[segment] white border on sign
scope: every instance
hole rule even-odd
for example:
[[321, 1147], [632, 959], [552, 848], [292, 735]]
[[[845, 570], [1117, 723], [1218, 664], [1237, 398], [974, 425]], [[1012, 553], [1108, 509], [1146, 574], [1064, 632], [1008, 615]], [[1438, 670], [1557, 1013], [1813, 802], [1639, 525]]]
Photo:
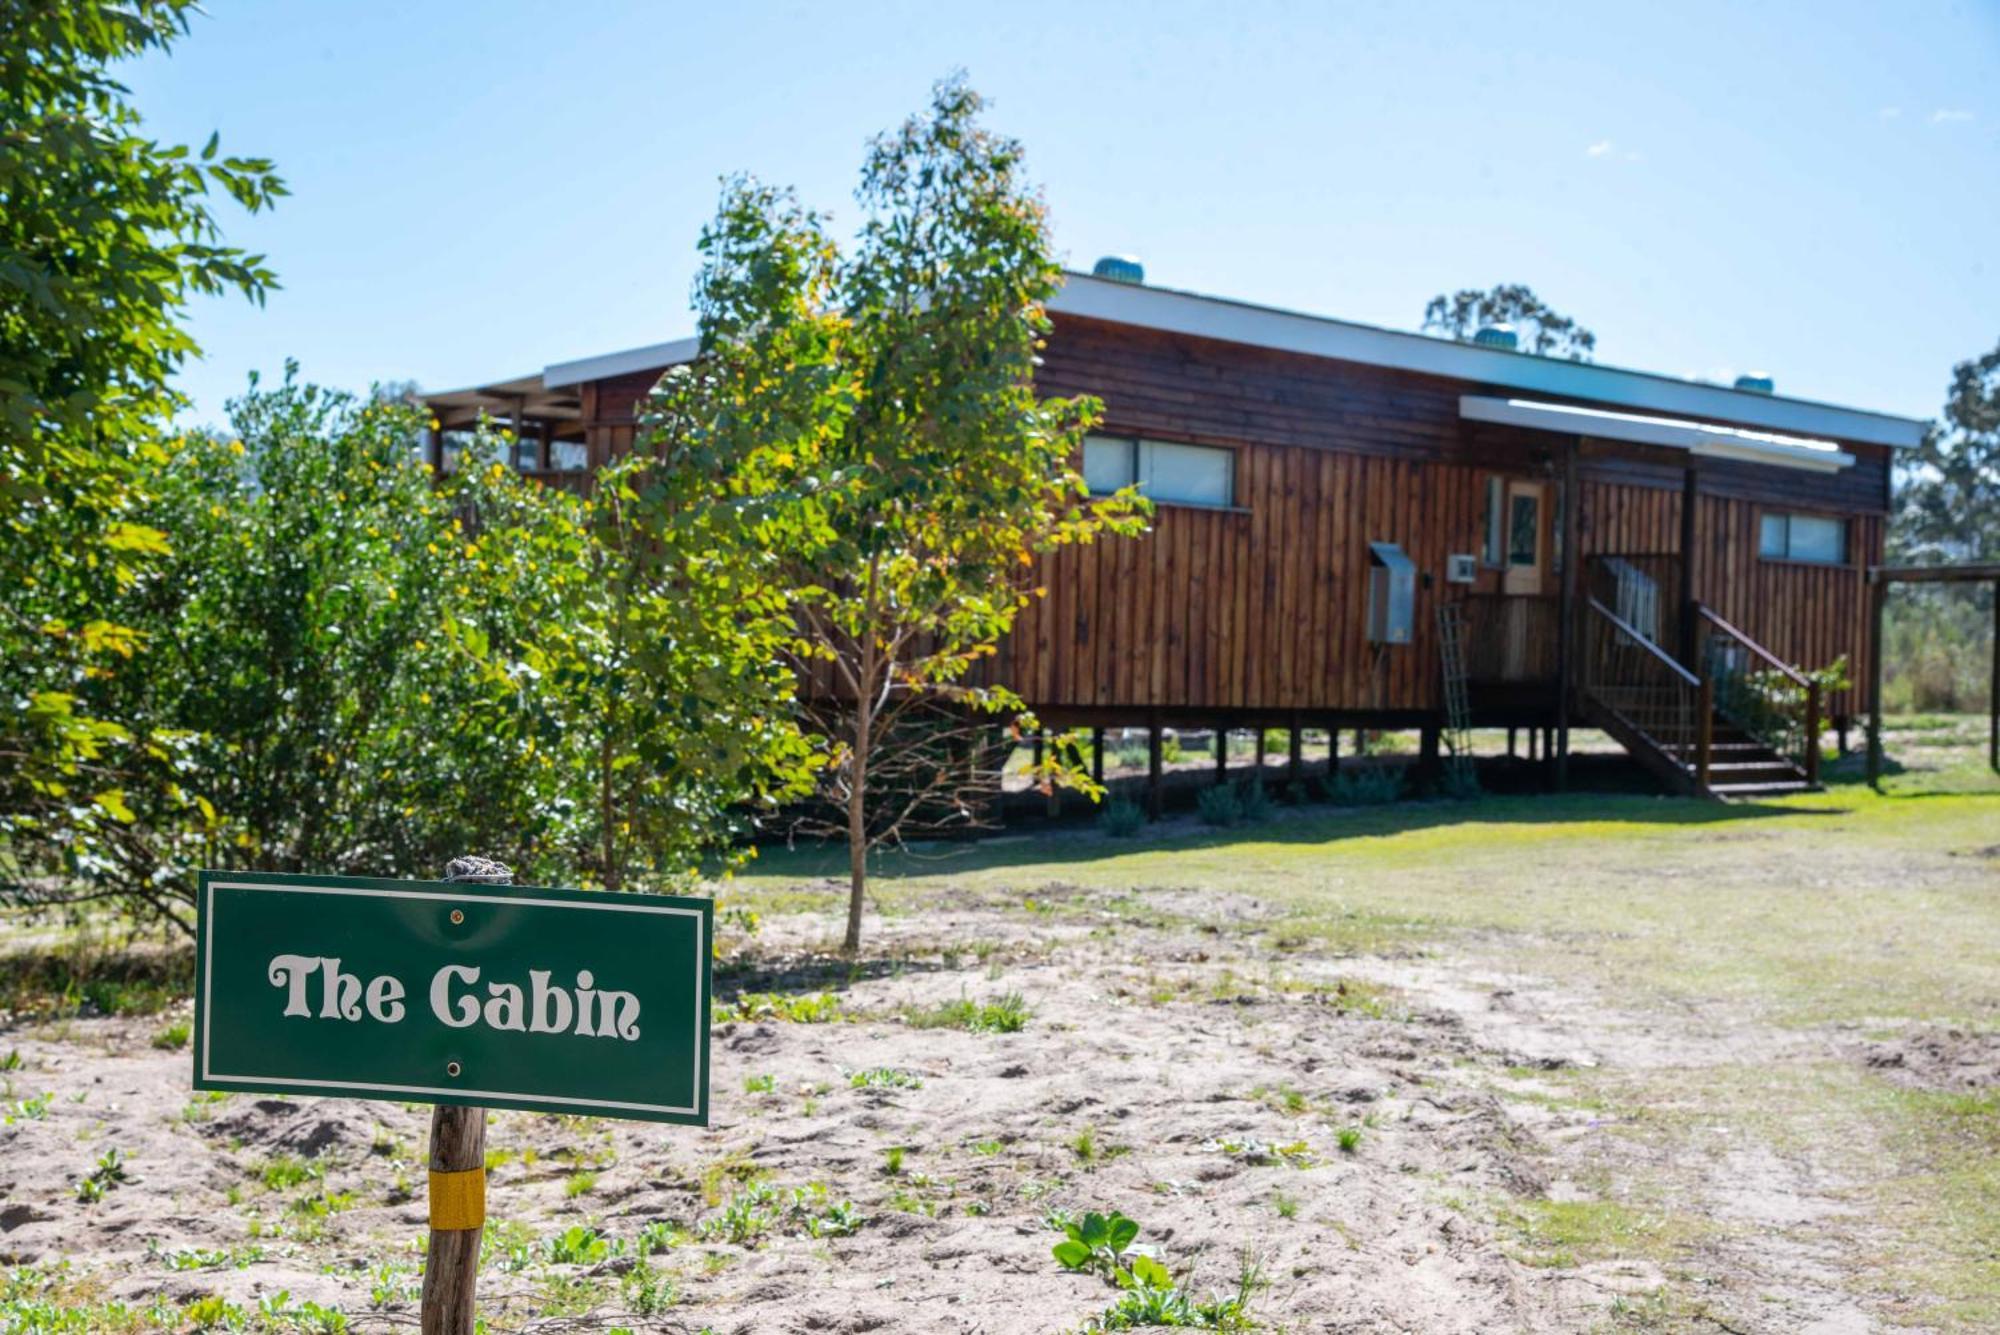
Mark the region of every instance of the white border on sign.
[[[206, 885], [207, 901], [200, 907], [208, 927], [204, 937], [203, 994], [210, 1003], [203, 1009], [201, 1043], [203, 1080], [411, 1094], [435, 1094], [458, 1098], [485, 1098], [525, 1100], [582, 1107], [699, 1115], [699, 1107], [576, 1098], [513, 1091], [401, 1085], [270, 1076], [215, 1074], [211, 1068], [210, 1025], [213, 1011], [212, 960], [214, 941], [214, 892], [219, 889], [267, 891], [290, 893], [454, 901], [491, 905], [499, 903], [538, 907], [693, 916], [695, 920], [697, 971], [708, 950], [699, 909], [671, 906], [484, 896], [477, 894], [330, 886], [295, 885], [260, 882], [211, 881]], [[695, 1072], [694, 1088], [699, 1090], [704, 1082], [702, 1017], [697, 1006], [693, 1049]], [[700, 994], [699, 975], [694, 988]]]

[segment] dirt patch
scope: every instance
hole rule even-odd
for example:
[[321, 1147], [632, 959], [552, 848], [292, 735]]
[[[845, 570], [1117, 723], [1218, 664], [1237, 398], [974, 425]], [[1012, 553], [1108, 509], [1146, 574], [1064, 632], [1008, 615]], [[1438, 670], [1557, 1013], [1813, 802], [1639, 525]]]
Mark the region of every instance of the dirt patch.
[[1893, 1038], [1859, 1045], [1856, 1056], [1872, 1071], [1903, 1087], [1955, 1093], [1974, 1092], [2000, 1087], [2000, 1034], [1971, 1032], [1955, 1028], [1926, 1028]]
[[[1043, 888], [1067, 914], [966, 912], [885, 923], [869, 965], [838, 981], [800, 950], [825, 924], [774, 919], [763, 938], [770, 955], [729, 971], [754, 987], [834, 988], [851, 1020], [809, 1024], [757, 1018], [717, 1026], [712, 1127], [704, 1131], [514, 1113], [492, 1115], [490, 1212], [508, 1230], [491, 1244], [481, 1290], [495, 1331], [572, 1325], [765, 1331], [1047, 1332], [1077, 1327], [1116, 1296], [1102, 1280], [1060, 1271], [1049, 1252], [1065, 1214], [1122, 1210], [1197, 1295], [1233, 1290], [1247, 1267], [1259, 1277], [1255, 1314], [1279, 1329], [1478, 1331], [1588, 1328], [1616, 1294], [1526, 1266], [1511, 1256], [1480, 1203], [1537, 1196], [1545, 1186], [1538, 1135], [1471, 1075], [1509, 1060], [1439, 1009], [1385, 1004], [1380, 989], [1345, 988], [1341, 962], [1288, 951], [1281, 960], [1186, 919], [1195, 903], [1162, 898], [1156, 930], [1101, 922], [1087, 898]], [[424, 1109], [347, 1101], [191, 1095], [186, 1055], [149, 1046], [157, 1022], [76, 1021], [63, 1042], [20, 1035], [14, 1098], [47, 1099], [0, 1130], [0, 1259], [21, 1266], [68, 1265], [111, 1298], [138, 1305], [218, 1294], [247, 1311], [279, 1294], [344, 1310], [357, 1330], [410, 1321], [423, 1208]], [[1019, 1033], [924, 1027], [942, 1004], [1019, 992], [1032, 1014]], [[90, 1202], [79, 1186], [114, 1147], [127, 1175]], [[578, 1226], [608, 1249], [564, 1254], [556, 1240]], [[1255, 917], [1254, 902], [1205, 903], [1203, 917]]]

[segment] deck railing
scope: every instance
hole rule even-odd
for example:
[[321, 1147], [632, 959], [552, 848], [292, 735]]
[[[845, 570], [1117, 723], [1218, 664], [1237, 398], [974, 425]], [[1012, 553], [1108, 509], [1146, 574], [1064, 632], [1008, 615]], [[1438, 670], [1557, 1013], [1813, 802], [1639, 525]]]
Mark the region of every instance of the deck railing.
[[1712, 684], [1717, 712], [1750, 736], [1797, 765], [1811, 783], [1818, 783], [1822, 696], [1822, 684], [1786, 664], [1705, 605], [1697, 605], [1697, 621], [1702, 640], [1700, 660], [1704, 678]]
[[1681, 558], [1673, 553], [1603, 553], [1592, 555], [1586, 565], [1586, 596], [1595, 597], [1615, 614], [1675, 658], [1686, 661], [1680, 651], [1681, 629]]
[[1590, 696], [1650, 742], [1663, 755], [1687, 769], [1701, 785], [1707, 785], [1712, 742], [1709, 724], [1713, 711], [1707, 682], [1686, 670], [1651, 639], [1594, 596], [1585, 599], [1582, 619], [1582, 686]]

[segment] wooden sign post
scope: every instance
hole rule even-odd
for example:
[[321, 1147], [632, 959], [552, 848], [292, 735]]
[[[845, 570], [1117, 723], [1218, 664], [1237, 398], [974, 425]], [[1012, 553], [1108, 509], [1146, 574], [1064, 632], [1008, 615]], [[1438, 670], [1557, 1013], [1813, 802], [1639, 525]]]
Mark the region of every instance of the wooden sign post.
[[[433, 1108], [428, 1156], [428, 1241], [420, 1310], [420, 1335], [472, 1335], [475, 1323], [477, 1279], [485, 1213], [485, 1178], [484, 1155], [486, 1111], [483, 1106], [440, 1105]], [[502, 885], [511, 883], [511, 868], [486, 859], [467, 857], [453, 860], [446, 868], [445, 882]]]
[[514, 886], [508, 868], [482, 859], [456, 859], [443, 882], [204, 871], [197, 896], [194, 1088], [435, 1103], [429, 1151], [429, 1242], [420, 1321], [424, 1335], [471, 1335], [485, 1210], [485, 1109], [495, 1107], [707, 1125], [712, 900]]

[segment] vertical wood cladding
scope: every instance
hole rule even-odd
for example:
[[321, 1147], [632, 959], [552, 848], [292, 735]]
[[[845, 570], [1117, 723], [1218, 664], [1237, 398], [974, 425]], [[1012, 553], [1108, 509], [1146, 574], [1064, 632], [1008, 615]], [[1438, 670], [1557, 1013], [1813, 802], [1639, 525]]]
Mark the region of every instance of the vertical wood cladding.
[[[1040, 709], [1432, 710], [1441, 706], [1435, 613], [1440, 599], [1498, 591], [1498, 572], [1482, 568], [1475, 585], [1445, 583], [1446, 556], [1482, 551], [1486, 479], [1496, 474], [1549, 482], [1545, 523], [1553, 519], [1562, 436], [1461, 421], [1458, 396], [1494, 387], [1081, 320], [1060, 319], [1037, 380], [1044, 393], [1100, 397], [1108, 432], [1227, 447], [1236, 452], [1236, 507], [1228, 510], [1162, 505], [1147, 536], [1063, 550], [1037, 564], [1035, 597], [1002, 647], [992, 671]], [[1829, 713], [1852, 713], [1866, 694], [1867, 622], [1863, 568], [1881, 559], [1890, 452], [1847, 442], [1857, 464], [1834, 475], [1724, 460], [1699, 460], [1703, 486], [1697, 517], [1697, 596], [1784, 659], [1812, 670], [1845, 656], [1858, 690], [1832, 699]], [[1678, 552], [1685, 454], [1587, 441], [1581, 471], [1580, 545], [1584, 554]], [[1365, 642], [1369, 542], [1398, 542], [1421, 573], [1412, 643], [1377, 647]], [[1847, 516], [1849, 561], [1839, 568], [1760, 560], [1757, 517], [1765, 507]], [[642, 372], [586, 387], [583, 406], [594, 463], [631, 448], [634, 408], [656, 375]]]

